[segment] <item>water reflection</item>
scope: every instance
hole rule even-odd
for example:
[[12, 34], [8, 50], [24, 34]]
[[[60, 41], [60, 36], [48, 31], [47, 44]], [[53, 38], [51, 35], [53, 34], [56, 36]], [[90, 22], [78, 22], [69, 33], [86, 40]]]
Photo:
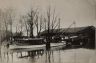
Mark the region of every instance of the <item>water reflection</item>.
[[[3, 58], [2, 63], [17, 63], [15, 62], [22, 63], [20, 62], [27, 63], [39, 63], [37, 62], [42, 63], [55, 63], [54, 60], [54, 51], [52, 50], [47, 51], [43, 50], [35, 50], [33, 51], [18, 52], [14, 52], [6, 51], [8, 52], [3, 52], [0, 58]], [[60, 60], [60, 50], [56, 51], [58, 52], [58, 57], [59, 59], [57, 60]], [[60, 61], [58, 62], [60, 63]]]
[[[19, 52], [3, 52], [1, 57], [0, 55], [0, 59], [3, 58], [3, 59], [2, 63], [15, 63], [13, 62], [18, 60], [17, 59], [26, 59], [27, 62], [29, 58], [29, 60], [32, 59], [32, 63], [33, 62], [38, 59], [40, 58], [40, 55], [41, 57], [44, 53], [44, 50], [35, 50], [37, 51], [33, 51]], [[22, 62], [21, 60], [19, 61]]]
[[[61, 57], [60, 53], [61, 55], [60, 50], [55, 50], [57, 51], [51, 50], [50, 51], [46, 51], [45, 57], [46, 55], [45, 61], [46, 59], [45, 63], [61, 63]], [[55, 61], [54, 62], [54, 60], [55, 60]]]
[[34, 58], [34, 57], [38, 56], [38, 57], [43, 55], [44, 54], [44, 50], [36, 50], [34, 51], [21, 52], [18, 52], [19, 55], [20, 53], [19, 58], [30, 57]]
[[0, 63], [88, 63], [88, 61], [91, 56], [92, 53], [94, 53], [89, 51], [91, 50], [81, 49], [73, 49], [67, 50], [54, 49], [54, 50], [45, 51], [47, 50], [41, 50], [27, 51], [14, 51], [16, 52], [8, 51], [1, 51], [0, 58]]

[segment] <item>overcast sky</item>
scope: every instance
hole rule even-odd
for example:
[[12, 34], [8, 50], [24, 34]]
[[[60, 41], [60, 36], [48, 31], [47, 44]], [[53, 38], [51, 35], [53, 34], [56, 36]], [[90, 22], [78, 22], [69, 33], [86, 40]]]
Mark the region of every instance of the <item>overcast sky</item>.
[[33, 7], [34, 8], [38, 8], [42, 13], [47, 10], [47, 8], [50, 4], [51, 8], [55, 8], [56, 10], [56, 14], [61, 17], [61, 27], [67, 27], [74, 21], [76, 21], [76, 26], [82, 26], [95, 25], [96, 27], [96, 0], [0, 0], [0, 8], [5, 9], [3, 8], [8, 8], [12, 7], [12, 8], [16, 9], [17, 14], [21, 14], [19, 13], [23, 14], [26, 13], [29, 9]]

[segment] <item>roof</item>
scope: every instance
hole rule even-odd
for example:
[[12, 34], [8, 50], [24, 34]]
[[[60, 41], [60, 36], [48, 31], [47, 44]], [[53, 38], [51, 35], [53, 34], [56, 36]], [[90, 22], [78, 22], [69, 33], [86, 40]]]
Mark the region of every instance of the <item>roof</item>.
[[[51, 34], [59, 34], [57, 33], [61, 34], [66, 33], [64, 34], [71, 33], [75, 33], [83, 31], [90, 28], [94, 29], [92, 28], [96, 29], [95, 28], [94, 26], [87, 26], [83, 27], [79, 27], [71, 28], [66, 28], [56, 29], [52, 30], [52, 28], [49, 32]], [[41, 36], [46, 35], [48, 34], [48, 31], [46, 30], [40, 33]]]

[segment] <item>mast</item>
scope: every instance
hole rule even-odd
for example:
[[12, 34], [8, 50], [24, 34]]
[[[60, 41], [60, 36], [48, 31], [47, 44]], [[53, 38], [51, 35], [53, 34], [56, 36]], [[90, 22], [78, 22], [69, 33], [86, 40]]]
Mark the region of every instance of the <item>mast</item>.
[[58, 29], [59, 27], [59, 33], [60, 31], [60, 17], [59, 20], [59, 24]]

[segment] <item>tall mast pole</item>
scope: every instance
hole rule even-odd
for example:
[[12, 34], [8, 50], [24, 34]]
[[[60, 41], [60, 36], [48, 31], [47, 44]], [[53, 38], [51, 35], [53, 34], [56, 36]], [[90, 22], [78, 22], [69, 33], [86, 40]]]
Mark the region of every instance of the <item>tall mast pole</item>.
[[59, 33], [60, 31], [60, 17], [59, 19]]

